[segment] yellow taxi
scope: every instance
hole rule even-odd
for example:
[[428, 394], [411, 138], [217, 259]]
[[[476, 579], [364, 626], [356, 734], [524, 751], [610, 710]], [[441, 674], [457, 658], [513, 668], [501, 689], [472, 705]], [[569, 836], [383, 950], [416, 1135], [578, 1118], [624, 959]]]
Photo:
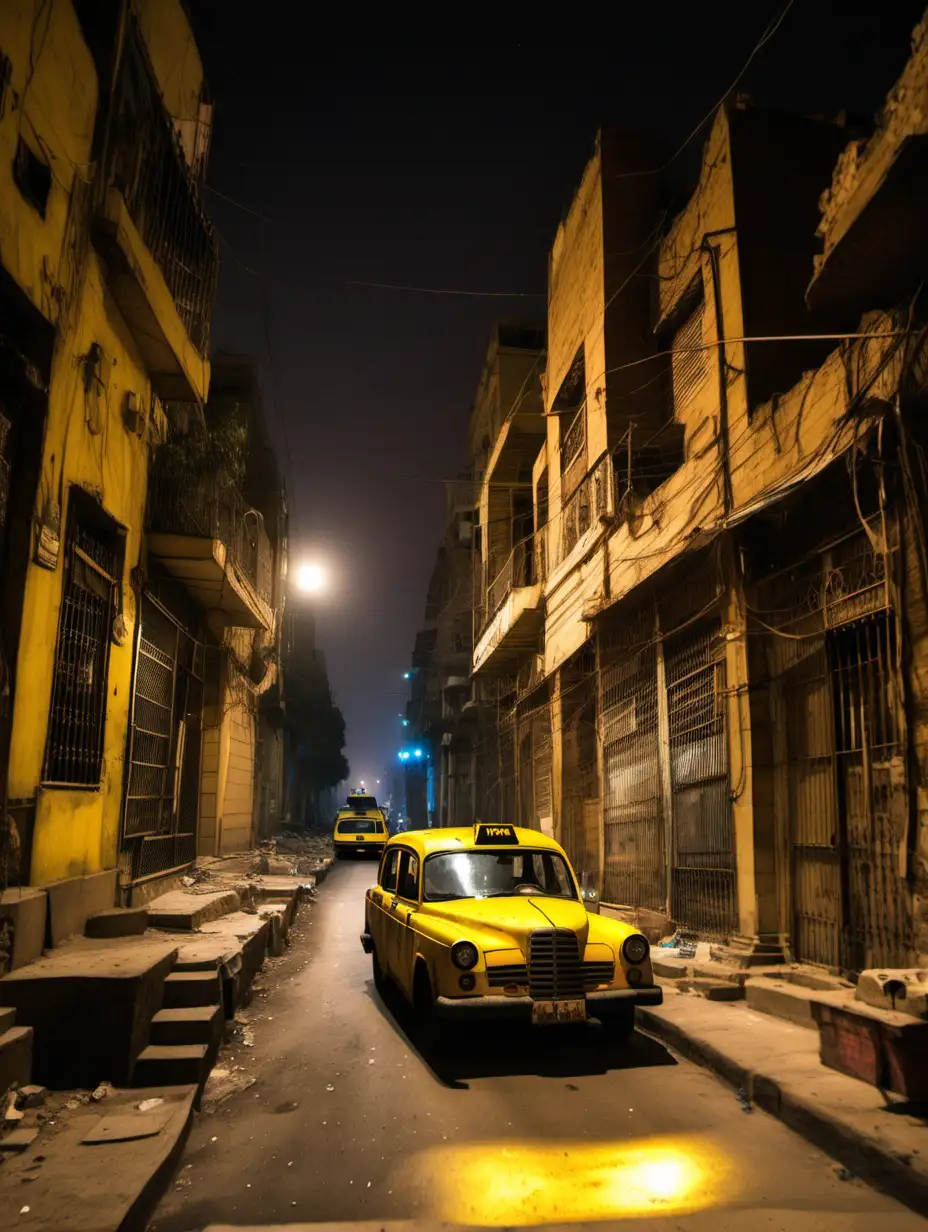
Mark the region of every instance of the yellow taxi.
[[381, 992], [390, 981], [413, 1006], [423, 1036], [436, 1042], [445, 1023], [510, 1017], [534, 1024], [564, 1024], [594, 1018], [621, 1039], [633, 1031], [635, 1005], [660, 1005], [663, 991], [654, 984], [648, 940], [632, 925], [588, 912], [570, 862], [560, 844], [536, 831], [508, 825], [477, 824], [472, 828], [439, 829], [394, 835], [386, 844], [376, 885], [366, 892], [363, 948], [372, 955], [374, 983]]
[[336, 857], [341, 858], [357, 855], [381, 856], [388, 838], [388, 829], [383, 814], [379, 808], [371, 808], [359, 809], [346, 807], [338, 811], [334, 824], [333, 839]]

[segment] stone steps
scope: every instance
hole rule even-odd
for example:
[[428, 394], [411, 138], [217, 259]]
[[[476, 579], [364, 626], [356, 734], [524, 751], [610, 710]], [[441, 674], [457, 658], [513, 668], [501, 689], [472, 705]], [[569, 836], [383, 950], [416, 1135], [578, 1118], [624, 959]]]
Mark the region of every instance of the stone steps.
[[151, 1022], [150, 1043], [154, 1045], [177, 1045], [204, 1044], [209, 1046], [222, 1037], [223, 1017], [221, 1005], [209, 1005], [160, 1009]]
[[220, 1006], [222, 999], [222, 987], [217, 971], [173, 971], [165, 978], [163, 1007], [168, 1009], [213, 1006]]
[[133, 1084], [138, 1087], [192, 1085], [200, 1088], [205, 1081], [211, 1066], [209, 1045], [203, 1043], [166, 1045], [150, 1044], [142, 1052], [136, 1061], [133, 1072]]
[[16, 1011], [14, 1007], [10, 1007], [0, 1006], [0, 1037], [15, 1025]]
[[146, 908], [126, 908], [116, 907], [100, 911], [88, 916], [84, 929], [84, 935], [90, 938], [115, 938], [139, 935], [143, 934], [148, 926], [149, 918]]
[[0, 1094], [15, 1083], [21, 1086], [28, 1084], [31, 1079], [33, 1041], [33, 1028], [26, 1026], [19, 1027], [11, 1026], [0, 1035]]

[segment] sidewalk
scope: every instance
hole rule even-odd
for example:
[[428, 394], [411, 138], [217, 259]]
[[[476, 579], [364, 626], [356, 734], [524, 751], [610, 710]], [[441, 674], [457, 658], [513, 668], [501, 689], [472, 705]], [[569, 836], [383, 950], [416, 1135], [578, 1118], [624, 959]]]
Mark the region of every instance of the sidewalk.
[[844, 1165], [850, 1171], [924, 1215], [928, 1215], [928, 1109], [885, 1098], [877, 1088], [821, 1065], [819, 1058], [819, 1033], [752, 1009], [742, 1002], [722, 1003], [679, 991], [664, 981], [665, 1003], [659, 1008], [637, 1010], [638, 1025], [688, 1059], [710, 1069], [746, 1095], [748, 1101], [772, 1115]]

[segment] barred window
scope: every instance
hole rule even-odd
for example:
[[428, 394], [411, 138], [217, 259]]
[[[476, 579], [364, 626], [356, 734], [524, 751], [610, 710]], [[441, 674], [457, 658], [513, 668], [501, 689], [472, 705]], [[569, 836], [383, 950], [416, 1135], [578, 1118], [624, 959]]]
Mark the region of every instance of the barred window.
[[674, 335], [672, 343], [672, 373], [674, 408], [678, 420], [685, 419], [686, 408], [709, 378], [709, 357], [703, 342], [703, 323], [704, 305], [702, 300]]
[[49, 718], [44, 779], [48, 785], [99, 787], [102, 774], [110, 637], [115, 613], [118, 583], [122, 562], [122, 547], [116, 527], [97, 506], [77, 492], [71, 493], [65, 554], [63, 588]]

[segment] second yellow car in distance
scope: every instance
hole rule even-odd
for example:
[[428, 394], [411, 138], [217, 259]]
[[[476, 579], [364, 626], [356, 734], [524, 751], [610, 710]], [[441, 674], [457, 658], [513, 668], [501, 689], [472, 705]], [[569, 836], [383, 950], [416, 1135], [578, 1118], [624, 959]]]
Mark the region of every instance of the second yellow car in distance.
[[660, 1005], [663, 991], [654, 984], [649, 942], [633, 925], [589, 912], [566, 854], [557, 842], [535, 831], [508, 825], [477, 824], [473, 828], [427, 830], [398, 835], [387, 841], [376, 885], [367, 891], [362, 945], [372, 956], [375, 985], [382, 990], [390, 980], [413, 1006], [424, 1036], [439, 1037], [442, 1022], [509, 1017], [533, 1024], [560, 1024], [594, 1018], [617, 1037], [626, 1038], [633, 1030], [636, 1005]]
[[335, 853], [338, 858], [354, 855], [381, 856], [388, 838], [388, 831], [386, 822], [382, 813], [378, 808], [363, 810], [345, 808], [340, 810], [336, 816], [333, 834]]

